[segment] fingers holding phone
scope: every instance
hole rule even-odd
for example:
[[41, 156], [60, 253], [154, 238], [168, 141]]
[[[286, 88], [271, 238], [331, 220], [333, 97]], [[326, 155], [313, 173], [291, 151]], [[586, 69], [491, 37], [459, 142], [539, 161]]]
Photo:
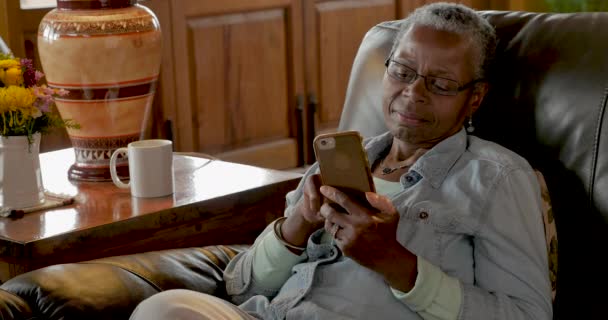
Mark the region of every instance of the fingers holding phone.
[[322, 187], [321, 192], [327, 198], [335, 202], [345, 209], [350, 214], [343, 214], [327, 204], [322, 206], [321, 213], [325, 218], [324, 228], [333, 238], [333, 242], [338, 246], [345, 256], [349, 257], [364, 266], [376, 271], [379, 262], [388, 259], [390, 264], [391, 255], [386, 253], [389, 248], [402, 248], [395, 237], [399, 221], [399, 214], [389, 198], [375, 193], [366, 193], [367, 201], [373, 209], [360, 205], [350, 197], [336, 188]]
[[301, 208], [300, 213], [305, 221], [312, 225], [316, 225], [318, 226], [324, 222], [324, 218], [319, 213], [324, 200], [324, 198], [320, 192], [320, 188], [322, 185], [321, 178], [319, 174], [315, 174], [308, 177], [304, 185], [303, 196], [303, 200], [300, 204]]
[[323, 197], [319, 190], [321, 186], [321, 180], [320, 175], [316, 174], [308, 177], [304, 183], [303, 194], [302, 200], [297, 204], [295, 209], [281, 225], [281, 233], [285, 241], [293, 245], [300, 247], [304, 247], [309, 236], [316, 230], [322, 227], [324, 223], [324, 218], [320, 215], [320, 211], [323, 201]]

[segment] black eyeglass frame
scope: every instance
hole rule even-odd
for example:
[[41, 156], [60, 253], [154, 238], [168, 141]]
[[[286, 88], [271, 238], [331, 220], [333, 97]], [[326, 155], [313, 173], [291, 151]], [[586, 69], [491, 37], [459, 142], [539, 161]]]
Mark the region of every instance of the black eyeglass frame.
[[[461, 86], [458, 81], [451, 79], [433, 76], [427, 76], [417, 73], [417, 71], [392, 59], [390, 57], [386, 59], [385, 64], [387, 74], [392, 78], [402, 83], [411, 84], [413, 83], [420, 77], [424, 79], [425, 86], [428, 91], [435, 94], [445, 96], [456, 96], [461, 92], [471, 87], [476, 83], [484, 81], [484, 78], [475, 79]], [[412, 71], [416, 75], [411, 81], [407, 82], [397, 78], [392, 75], [388, 72], [388, 67], [391, 62], [399, 65], [403, 67]], [[454, 82], [459, 86], [452, 91], [437, 91], [437, 88], [429, 84], [428, 78], [434, 79], [440, 79]]]

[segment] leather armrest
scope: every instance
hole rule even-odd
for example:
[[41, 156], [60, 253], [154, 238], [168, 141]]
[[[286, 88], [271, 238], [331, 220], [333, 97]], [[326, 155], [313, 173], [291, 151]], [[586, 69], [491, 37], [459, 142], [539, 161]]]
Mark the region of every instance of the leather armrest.
[[0, 320], [9, 319], [29, 319], [33, 317], [32, 312], [27, 302], [22, 299], [18, 296], [4, 290], [0, 289]]
[[[226, 297], [222, 274], [226, 265], [237, 253], [246, 249], [245, 244], [235, 246], [213, 246], [198, 248], [175, 249], [112, 257], [83, 262], [49, 266], [20, 275], [4, 283], [0, 288], [24, 300], [30, 308], [17, 308], [7, 309], [15, 313], [13, 319], [29, 319], [27, 312], [44, 319], [127, 319], [139, 302], [158, 292], [170, 289], [183, 288], [211, 294], [222, 298]], [[0, 314], [7, 312], [0, 309]]]

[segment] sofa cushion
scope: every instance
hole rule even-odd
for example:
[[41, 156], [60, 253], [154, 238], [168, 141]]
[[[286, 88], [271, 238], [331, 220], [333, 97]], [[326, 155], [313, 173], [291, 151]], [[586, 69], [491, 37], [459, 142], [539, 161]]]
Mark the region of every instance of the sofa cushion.
[[10, 292], [0, 289], [0, 320], [9, 319], [15, 320], [26, 319], [31, 319], [33, 315], [32, 311], [26, 301], [25, 301], [20, 297]]
[[135, 307], [143, 300], [160, 291], [177, 288], [185, 288], [226, 298], [223, 282], [223, 270], [230, 259], [248, 246], [211, 246], [200, 248], [190, 248], [156, 251], [130, 255], [111, 257], [84, 262], [49, 266], [20, 275], [9, 280], [0, 286], [0, 315], [10, 314], [6, 319], [28, 319], [32, 318], [51, 319], [84, 319], [88, 320], [103, 319], [128, 319]]

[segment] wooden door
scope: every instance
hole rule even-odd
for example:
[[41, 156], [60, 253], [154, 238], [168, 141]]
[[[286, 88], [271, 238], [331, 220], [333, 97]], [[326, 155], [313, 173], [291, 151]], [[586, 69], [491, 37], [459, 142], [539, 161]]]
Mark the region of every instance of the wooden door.
[[479, 10], [506, 10], [510, 7], [508, 2], [514, 0], [398, 0], [398, 18], [400, 19], [406, 17], [409, 13], [413, 11], [417, 8], [426, 4], [437, 2], [450, 2], [461, 3], [474, 9]]
[[46, 13], [52, 9], [52, 7], [44, 8], [22, 9], [18, 0], [0, 0], [0, 34], [8, 45], [15, 56], [28, 58], [38, 62], [36, 67], [40, 66], [36, 48], [38, 27], [40, 22]]
[[[307, 132], [305, 139], [305, 156], [308, 163], [314, 161], [314, 154], [312, 150], [312, 138], [317, 134], [333, 131], [337, 128], [345, 98], [345, 94], [353, 61], [365, 33], [376, 24], [383, 21], [395, 19], [396, 13], [395, 0], [310, 0], [304, 2], [304, 25], [306, 56], [307, 111], [314, 114], [305, 125]], [[314, 126], [311, 122], [314, 117]]]
[[173, 135], [177, 151], [193, 151], [213, 154], [224, 160], [246, 163], [271, 168], [287, 168], [299, 165], [298, 127], [296, 117], [296, 95], [303, 93], [302, 59], [301, 6], [298, 0], [224, 0], [220, 1], [172, 0], [172, 39], [175, 86], [175, 104], [165, 113], [171, 116]]
[[[548, 11], [549, 7], [546, 1], [540, 0], [508, 0], [510, 10], [519, 11], [524, 11], [543, 12]], [[575, 1], [571, 1], [574, 3]]]
[[140, 3], [154, 12], [160, 24], [162, 35], [162, 54], [159, 80], [155, 92], [151, 111], [147, 118], [147, 122], [143, 130], [144, 138], [164, 138], [173, 139], [170, 119], [175, 119], [176, 92], [175, 94], [175, 74], [173, 54], [173, 39], [172, 30], [171, 3], [165, 0], [147, 0]]

